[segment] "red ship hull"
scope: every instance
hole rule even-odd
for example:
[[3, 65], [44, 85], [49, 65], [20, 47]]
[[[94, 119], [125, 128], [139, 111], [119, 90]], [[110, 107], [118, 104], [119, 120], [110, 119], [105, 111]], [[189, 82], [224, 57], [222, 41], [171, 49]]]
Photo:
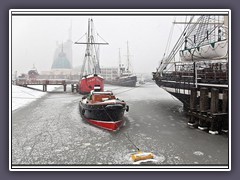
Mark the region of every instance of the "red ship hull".
[[124, 121], [125, 120], [121, 120], [114, 122], [108, 122], [100, 121], [92, 119], [88, 119], [86, 118], [87, 121], [91, 124], [104, 129], [111, 131], [116, 131], [123, 125]]
[[95, 86], [100, 86], [102, 92], [104, 89], [104, 79], [100, 76], [95, 74], [93, 75], [84, 76], [79, 82], [79, 92], [82, 94], [89, 94], [91, 91], [92, 89], [93, 91]]

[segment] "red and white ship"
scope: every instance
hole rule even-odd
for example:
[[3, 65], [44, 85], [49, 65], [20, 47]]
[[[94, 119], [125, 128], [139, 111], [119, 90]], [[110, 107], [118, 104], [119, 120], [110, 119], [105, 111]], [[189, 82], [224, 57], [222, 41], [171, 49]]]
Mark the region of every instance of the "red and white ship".
[[[87, 42], [75, 42], [75, 44], [86, 44], [86, 49], [83, 63], [80, 74], [79, 87], [78, 91], [82, 94], [89, 94], [94, 88], [94, 86], [99, 86], [102, 88], [99, 90], [103, 91], [104, 89], [104, 81], [103, 77], [99, 76], [100, 72], [99, 57], [99, 45], [106, 45], [109, 43], [105, 42], [97, 42], [95, 41], [96, 37], [94, 33], [93, 27], [93, 20], [89, 18], [88, 23]], [[85, 67], [86, 65], [87, 63], [87, 67]]]
[[94, 74], [90, 74], [92, 75], [87, 75], [82, 77], [82, 78], [79, 82], [79, 92], [82, 94], [88, 94], [93, 90], [94, 86], [100, 86], [102, 92], [104, 89], [104, 81], [103, 77], [99, 76], [101, 75]]

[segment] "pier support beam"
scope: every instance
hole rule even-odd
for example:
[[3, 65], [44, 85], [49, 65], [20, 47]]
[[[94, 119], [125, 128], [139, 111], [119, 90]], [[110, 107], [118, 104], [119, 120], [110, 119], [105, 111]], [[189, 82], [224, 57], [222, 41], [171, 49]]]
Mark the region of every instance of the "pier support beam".
[[190, 115], [188, 123], [189, 126], [197, 127], [198, 123], [198, 121], [196, 121], [196, 117], [191, 114], [195, 112], [196, 112], [197, 108], [197, 89], [198, 88], [195, 87], [191, 88], [190, 103], [190, 107], [189, 111], [191, 115]]
[[210, 124], [210, 128], [209, 133], [213, 134], [217, 134], [219, 133], [219, 129], [220, 123], [219, 118], [213, 115], [219, 112], [219, 90], [215, 88], [212, 88], [211, 93], [211, 100], [210, 117], [211, 117]]
[[[223, 95], [222, 108], [222, 113], [224, 113], [228, 114], [228, 89], [224, 89], [223, 91]], [[222, 129], [223, 132], [228, 132], [228, 125], [229, 121], [228, 123], [229, 120], [228, 115], [226, 115], [227, 117], [223, 120]]]
[[203, 87], [203, 88], [200, 89], [200, 116], [203, 116], [203, 118], [200, 118], [199, 121], [199, 127], [197, 127], [201, 130], [205, 130], [208, 129], [207, 123], [204, 119], [206, 116], [207, 118], [207, 112], [209, 108], [208, 95], [208, 89]]
[[78, 84], [71, 84], [71, 90], [73, 93], [76, 89], [76, 92], [78, 92]]
[[47, 90], [47, 85], [45, 84], [43, 84], [43, 92], [46, 92]]

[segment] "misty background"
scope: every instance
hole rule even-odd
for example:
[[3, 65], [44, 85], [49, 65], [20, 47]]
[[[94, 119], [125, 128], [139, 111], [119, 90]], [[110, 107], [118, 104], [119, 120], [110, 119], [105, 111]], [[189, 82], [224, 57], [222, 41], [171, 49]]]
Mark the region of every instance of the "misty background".
[[[57, 47], [57, 43], [60, 44], [68, 40], [70, 35], [73, 43], [77, 41], [82, 36], [87, 32], [88, 19], [92, 18], [94, 23], [95, 31], [110, 45], [104, 45], [100, 47], [100, 67], [117, 67], [119, 59], [119, 47], [121, 50], [121, 55], [122, 63], [126, 63], [127, 45], [127, 40], [129, 44], [130, 59], [134, 74], [135, 73], [145, 73], [150, 74], [158, 68], [159, 63], [162, 58], [166, 48], [171, 27], [174, 20], [183, 21], [185, 20], [185, 16], [180, 16], [176, 17], [163, 15], [159, 16], [89, 16], [24, 16], [17, 15], [19, 16], [12, 16], [12, 73], [17, 71], [18, 75], [22, 73], [27, 73], [34, 65], [40, 73], [43, 71], [50, 70], [54, 59], [54, 52]], [[83, 62], [86, 45], [73, 44], [72, 55], [72, 63], [73, 67], [77, 67], [81, 66]], [[177, 25], [174, 31], [171, 43], [171, 47], [173, 46], [183, 29], [183, 25]], [[84, 41], [85, 39], [80, 40]]]

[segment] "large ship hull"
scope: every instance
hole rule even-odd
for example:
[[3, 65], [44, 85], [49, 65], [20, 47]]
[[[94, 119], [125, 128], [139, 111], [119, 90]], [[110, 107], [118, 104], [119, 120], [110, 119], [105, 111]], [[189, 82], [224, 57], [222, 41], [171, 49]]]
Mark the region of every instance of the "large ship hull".
[[108, 84], [122, 86], [131, 87], [135, 87], [136, 85], [137, 80], [137, 76], [130, 76], [126, 77], [122, 77], [112, 80], [105, 80], [105, 83]]
[[209, 98], [211, 98], [211, 91], [213, 88], [218, 90], [219, 92], [219, 100], [221, 101], [223, 97], [223, 92], [224, 90], [228, 90], [228, 73], [227, 71], [223, 73], [223, 72], [219, 70], [220, 71], [210, 72], [213, 73], [208, 75], [208, 72], [205, 72], [205, 77], [198, 75], [198, 79], [196, 81], [192, 72], [175, 72], [171, 74], [165, 74], [161, 75], [158, 73], [153, 73], [153, 79], [157, 85], [175, 97], [183, 103], [185, 111], [186, 109], [187, 111], [190, 107], [190, 101], [191, 89], [193, 88], [197, 88], [197, 93], [198, 99], [200, 96], [200, 89], [203, 88], [207, 88], [209, 93]]
[[[93, 125], [107, 130], [114, 131], [118, 130], [123, 124], [124, 122], [123, 118], [124, 112], [125, 110], [123, 106], [122, 107], [118, 107], [118, 109], [109, 109], [105, 107], [107, 106], [100, 106], [93, 108], [89, 108], [89, 107], [85, 105], [80, 103], [79, 108], [80, 106], [80, 112], [83, 118], [89, 123]], [[97, 108], [101, 109], [103, 110], [97, 110]]]

